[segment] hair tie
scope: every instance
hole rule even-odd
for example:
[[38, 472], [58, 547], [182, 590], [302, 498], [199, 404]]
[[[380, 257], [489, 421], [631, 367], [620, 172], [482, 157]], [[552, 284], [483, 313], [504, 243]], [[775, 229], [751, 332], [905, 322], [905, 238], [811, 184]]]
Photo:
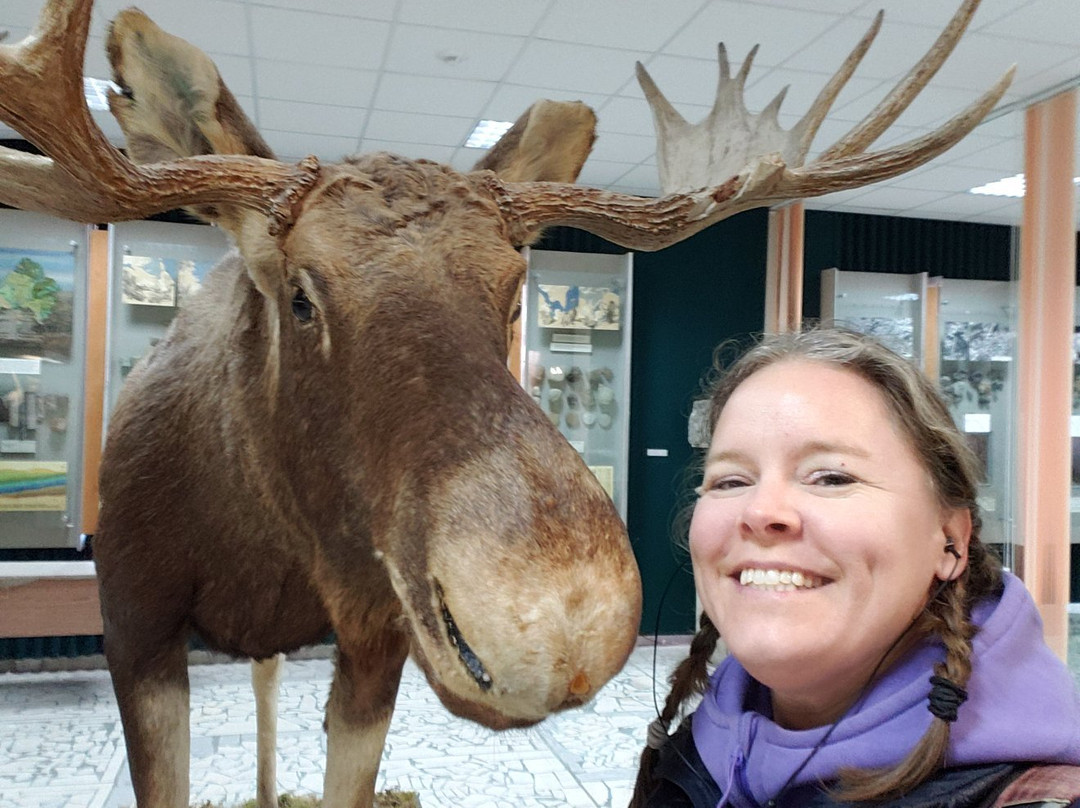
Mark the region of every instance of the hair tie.
[[929, 695], [929, 710], [934, 716], [950, 723], [957, 719], [958, 709], [968, 696], [966, 690], [950, 680], [940, 676], [935, 675], [930, 677], [932, 688]]
[[648, 728], [646, 746], [651, 749], [658, 750], [664, 746], [669, 738], [668, 731], [668, 723], [659, 717], [649, 724]]

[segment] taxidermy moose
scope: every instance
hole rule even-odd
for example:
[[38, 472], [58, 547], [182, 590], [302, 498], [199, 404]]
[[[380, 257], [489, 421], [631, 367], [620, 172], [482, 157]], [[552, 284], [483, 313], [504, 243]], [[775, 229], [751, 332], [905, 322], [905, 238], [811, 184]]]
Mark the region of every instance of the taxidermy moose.
[[[952, 50], [978, 3], [966, 0], [935, 46], [868, 118], [810, 163], [804, 161], [815, 133], [877, 31], [881, 15], [793, 131], [777, 126], [778, 99], [760, 116], [748, 114], [741, 97], [749, 60], [732, 79], [723, 50], [716, 109], [700, 127], [689, 127], [638, 68], [659, 129], [663, 198], [637, 198], [572, 185], [593, 142], [594, 115], [581, 104], [541, 102], [531, 108], [472, 174], [380, 153], [324, 166], [311, 157], [293, 166], [276, 161], [202, 51], [161, 31], [138, 9], [119, 14], [106, 42], [118, 86], [110, 104], [127, 137], [128, 155], [118, 152], [93, 123], [82, 96], [81, 67], [93, 0], [49, 0], [31, 37], [0, 49], [0, 117], [48, 155], [0, 154], [0, 202], [85, 222], [127, 220], [182, 206], [230, 231], [237, 247], [130, 378], [112, 420], [101, 475], [102, 509], [95, 547], [110, 670], [120, 709], [139, 808], [180, 808], [188, 803], [189, 712], [186, 649], [192, 631], [214, 648], [264, 661], [336, 632], [339, 656], [325, 717], [328, 743], [324, 806], [369, 806], [403, 664], [410, 652], [447, 708], [492, 728], [524, 726], [589, 699], [623, 664], [635, 640], [641, 601], [639, 578], [623, 524], [585, 465], [506, 370], [507, 341], [526, 267], [517, 251], [545, 225], [573, 225], [638, 250], [668, 246], [735, 212], [883, 180], [922, 164], [962, 138], [998, 102], [1009, 76], [937, 132], [876, 154], [865, 151], [908, 105]], [[271, 805], [273, 784], [260, 774], [260, 799]]]

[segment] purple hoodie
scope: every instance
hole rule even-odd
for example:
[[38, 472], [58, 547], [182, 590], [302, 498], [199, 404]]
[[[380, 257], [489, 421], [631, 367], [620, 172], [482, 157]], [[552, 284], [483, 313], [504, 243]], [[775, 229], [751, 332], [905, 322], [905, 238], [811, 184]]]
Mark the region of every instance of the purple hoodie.
[[[968, 700], [959, 708], [957, 720], [952, 727], [947, 766], [1009, 762], [1080, 763], [1080, 693], [1069, 671], [1044, 642], [1040, 615], [1022, 582], [1007, 572], [1001, 601], [985, 601], [975, 608], [972, 620], [981, 628], [973, 641], [972, 676], [967, 686]], [[738, 808], [766, 804], [802, 764], [829, 727], [800, 731], [784, 730], [767, 717], [772, 714], [766, 689], [757, 684], [733, 657], [726, 658], [713, 675], [706, 696], [694, 715], [692, 728], [696, 749], [726, 798], [720, 803]], [[940, 642], [925, 642], [880, 677], [859, 708], [842, 719], [826, 743], [812, 758], [791, 786], [833, 780], [841, 768], [890, 766], [904, 759], [933, 720], [927, 707], [933, 664], [944, 659], [944, 648]]]

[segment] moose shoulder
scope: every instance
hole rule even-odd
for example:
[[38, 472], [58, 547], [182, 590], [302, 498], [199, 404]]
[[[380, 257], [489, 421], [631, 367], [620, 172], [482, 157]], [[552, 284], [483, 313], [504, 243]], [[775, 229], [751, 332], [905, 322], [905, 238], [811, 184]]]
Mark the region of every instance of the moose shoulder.
[[[547, 224], [576, 225], [633, 248], [658, 249], [746, 208], [857, 186], [901, 173], [948, 149], [994, 107], [1009, 77], [932, 135], [876, 153], [866, 151], [905, 108], [958, 40], [978, 1], [966, 0], [938, 44], [865, 122], [804, 166], [807, 149], [835, 97], [873, 38], [877, 22], [790, 134], [776, 127], [775, 104], [752, 126], [740, 103], [748, 62], [732, 83], [725, 57], [717, 111], [737, 95], [742, 122], [726, 133], [716, 114], [688, 138], [730, 155], [729, 140], [739, 141], [730, 176], [710, 177], [708, 156], [687, 171], [688, 130], [643, 73], [642, 81], [654, 106], [670, 193], [655, 201], [572, 186], [593, 141], [594, 115], [580, 104], [539, 103], [473, 173], [382, 154], [332, 164], [276, 162], [202, 51], [162, 31], [137, 9], [114, 20], [106, 47], [121, 91], [110, 100], [125, 133], [130, 161], [107, 142], [93, 122], [81, 95], [81, 65], [93, 0], [47, 0], [36, 31], [21, 43], [0, 47], [0, 115], [47, 154], [45, 158], [0, 151], [0, 202], [89, 222], [124, 220], [183, 205], [230, 231], [237, 250], [212, 273], [204, 291], [131, 376], [113, 417], [102, 469], [101, 518], [96, 544], [107, 652], [139, 806], [180, 808], [188, 803], [187, 638], [194, 630], [215, 648], [261, 660], [320, 639], [332, 628], [340, 653], [325, 719], [328, 737], [324, 806], [368, 806], [404, 660], [411, 653], [448, 709], [497, 729], [533, 723], [588, 699], [625, 663], [637, 631], [642, 596], [626, 532], [608, 498], [575, 452], [505, 370], [508, 334], [525, 269], [516, 249]], [[260, 803], [274, 804], [260, 765]]]

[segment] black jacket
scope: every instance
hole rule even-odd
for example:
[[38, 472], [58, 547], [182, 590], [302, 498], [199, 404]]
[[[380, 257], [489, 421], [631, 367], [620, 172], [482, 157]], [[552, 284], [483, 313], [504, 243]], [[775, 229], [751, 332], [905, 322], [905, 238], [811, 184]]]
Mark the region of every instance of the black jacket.
[[[947, 769], [902, 797], [888, 802], [873, 803], [874, 808], [991, 808], [1002, 791], [1029, 767], [1015, 764], [997, 764], [984, 766]], [[716, 808], [723, 795], [699, 756], [690, 733], [688, 719], [660, 750], [659, 759], [654, 771], [656, 785], [646, 804], [646, 808]], [[804, 786], [788, 791], [777, 804], [776, 808], [852, 808], [857, 804], [839, 802], [821, 786]], [[1014, 808], [1040, 808], [1045, 805], [1062, 808], [1061, 803], [1034, 802], [1014, 804]], [[1067, 808], [1080, 808], [1080, 799], [1076, 799]]]

